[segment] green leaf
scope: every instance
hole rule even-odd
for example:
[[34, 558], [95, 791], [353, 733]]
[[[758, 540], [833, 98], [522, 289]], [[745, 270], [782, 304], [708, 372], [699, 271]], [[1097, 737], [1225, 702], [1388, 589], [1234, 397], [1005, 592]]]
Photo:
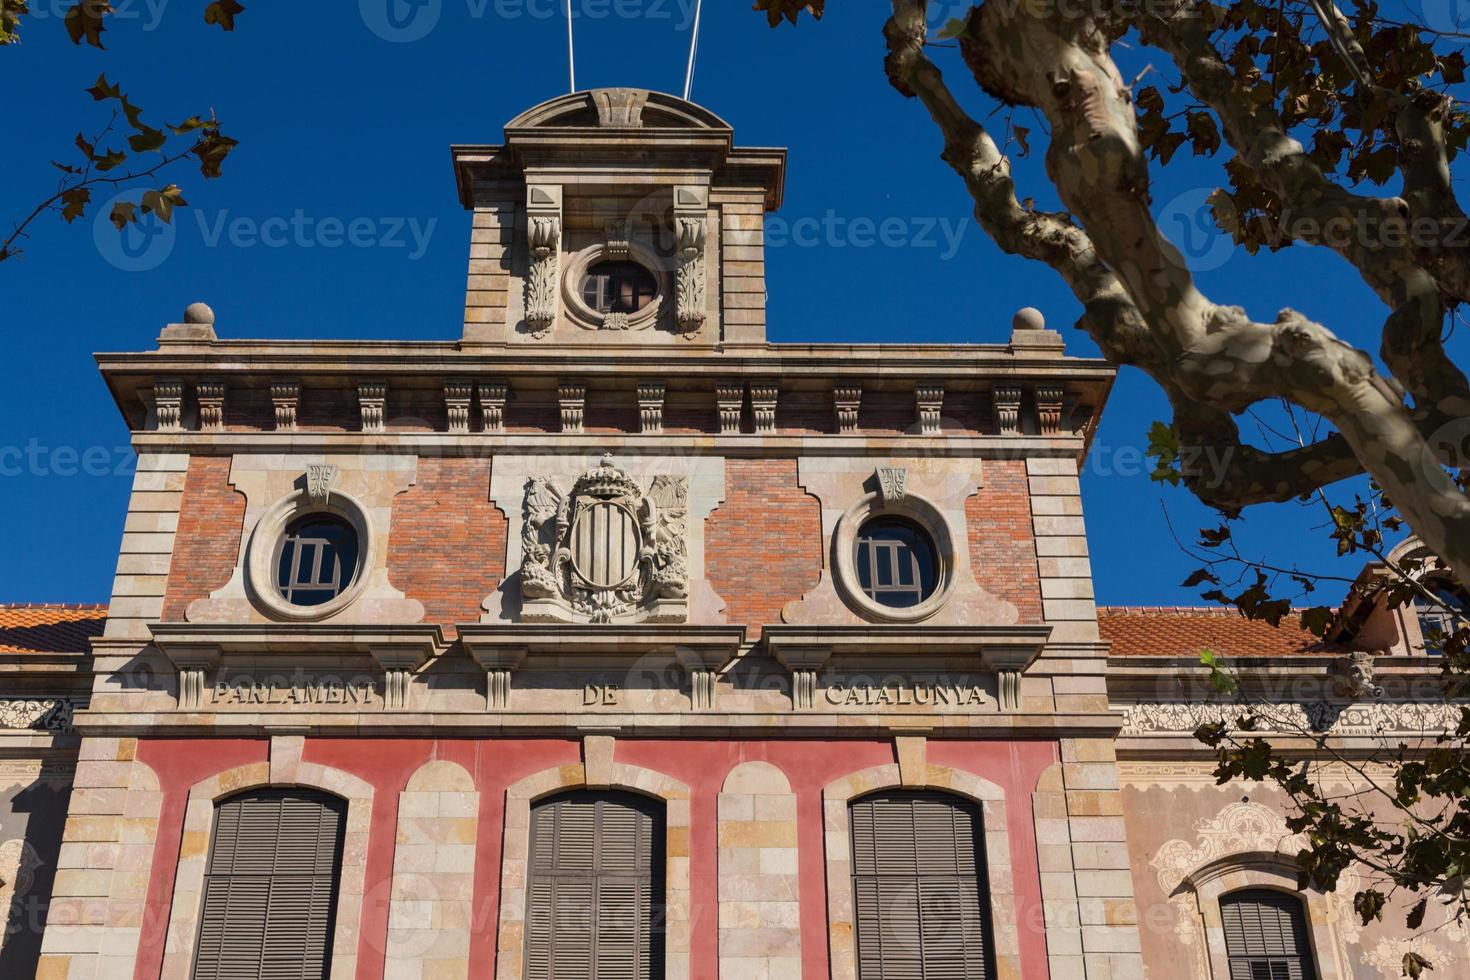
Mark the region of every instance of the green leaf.
[[964, 19], [952, 18], [935, 34], [937, 38], [943, 40], [951, 40], [959, 37], [964, 34], [968, 23]]
[[1179, 445], [1176, 433], [1170, 425], [1161, 421], [1154, 421], [1148, 432], [1148, 441], [1147, 456], [1155, 459], [1156, 463], [1150, 478], [1156, 482], [1167, 482], [1176, 486], [1180, 481], [1182, 473], [1174, 464], [1178, 461]]

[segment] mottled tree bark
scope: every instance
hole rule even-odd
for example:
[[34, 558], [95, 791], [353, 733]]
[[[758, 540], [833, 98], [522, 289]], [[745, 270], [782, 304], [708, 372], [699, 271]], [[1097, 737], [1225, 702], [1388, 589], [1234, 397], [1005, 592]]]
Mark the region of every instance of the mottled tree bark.
[[[1007, 105], [1036, 107], [1053, 130], [1044, 163], [1067, 212], [1035, 213], [1018, 205], [1007, 160], [984, 129], [961, 108], [923, 49], [928, 30], [923, 2], [896, 0], [887, 27], [889, 77], [898, 91], [921, 100], [945, 137], [944, 159], [966, 180], [980, 224], [1007, 251], [1047, 262], [1067, 283], [1087, 311], [1080, 322], [1114, 363], [1139, 365], [1171, 398], [1180, 435], [1232, 450], [1223, 480], [1185, 475], [1190, 486], [1204, 501], [1230, 512], [1253, 503], [1288, 499], [1364, 470], [1385, 490], [1418, 536], [1470, 581], [1470, 502], [1446, 472], [1424, 432], [1470, 417], [1470, 388], [1439, 342], [1446, 298], [1460, 299], [1470, 263], [1465, 255], [1437, 255], [1438, 270], [1395, 228], [1421, 215], [1458, 214], [1432, 113], [1411, 98], [1398, 105], [1400, 129], [1414, 133], [1414, 152], [1403, 155], [1407, 199], [1358, 196], [1327, 179], [1286, 131], [1273, 107], [1240, 98], [1226, 67], [1187, 3], [1171, 18], [1146, 5], [1148, 25], [1138, 25], [1146, 40], [1170, 54], [1196, 98], [1217, 111], [1231, 146], [1273, 191], [1322, 229], [1328, 220], [1381, 223], [1374, 235], [1302, 240], [1333, 248], [1355, 267], [1391, 310], [1384, 329], [1383, 358], [1396, 378], [1380, 376], [1369, 357], [1294, 310], [1284, 308], [1272, 323], [1253, 322], [1240, 307], [1215, 303], [1198, 289], [1182, 257], [1156, 226], [1149, 208], [1149, 173], [1130, 93], [1110, 55], [1111, 40], [1123, 25], [1086, 14], [1085, 6], [988, 2], [973, 10], [959, 39], [966, 63], [984, 89]], [[1266, 399], [1282, 399], [1327, 418], [1339, 432], [1315, 445], [1275, 454], [1241, 444], [1233, 416]]]

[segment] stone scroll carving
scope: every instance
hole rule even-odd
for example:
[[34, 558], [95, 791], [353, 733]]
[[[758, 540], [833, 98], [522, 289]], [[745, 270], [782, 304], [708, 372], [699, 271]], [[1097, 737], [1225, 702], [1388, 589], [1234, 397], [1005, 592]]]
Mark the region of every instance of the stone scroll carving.
[[678, 324], [680, 333], [686, 336], [696, 333], [703, 327], [707, 319], [706, 308], [707, 296], [705, 263], [704, 259], [707, 234], [707, 220], [702, 217], [678, 217], [677, 244], [678, 266], [676, 287]]
[[688, 478], [656, 475], [646, 491], [614, 464], [610, 454], [565, 492], [550, 479], [536, 476], [527, 481], [524, 506], [522, 592], [524, 621], [615, 623], [687, 621], [689, 588], [688, 529]]
[[44, 698], [39, 699], [18, 699], [0, 700], [0, 730], [21, 730], [38, 731], [62, 734], [74, 733], [73, 722], [75, 704], [68, 698]]
[[554, 215], [531, 216], [528, 220], [529, 246], [531, 261], [527, 282], [526, 321], [533, 335], [542, 338], [551, 331], [555, 321], [557, 306], [557, 280], [560, 234], [560, 219]]
[[[1255, 709], [1261, 720], [1261, 731], [1313, 732], [1341, 737], [1369, 737], [1384, 734], [1434, 734], [1455, 729], [1462, 715], [1459, 703], [1382, 702], [1355, 704], [1318, 700], [1307, 702], [1288, 702]], [[1127, 707], [1121, 735], [1127, 737], [1191, 733], [1204, 724], [1233, 723], [1250, 709], [1235, 705], [1212, 702], [1145, 702]]]

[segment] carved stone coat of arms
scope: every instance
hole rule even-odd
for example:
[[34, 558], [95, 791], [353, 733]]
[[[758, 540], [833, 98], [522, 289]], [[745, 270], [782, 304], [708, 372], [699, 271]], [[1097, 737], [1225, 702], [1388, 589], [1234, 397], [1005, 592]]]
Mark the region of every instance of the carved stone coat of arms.
[[527, 480], [524, 509], [523, 562], [521, 571], [522, 619], [528, 622], [588, 622], [595, 623], [686, 622], [688, 613], [689, 577], [687, 534], [688, 478], [656, 475], [646, 490], [615, 465], [610, 455], [578, 479], [567, 494], [544, 476]]

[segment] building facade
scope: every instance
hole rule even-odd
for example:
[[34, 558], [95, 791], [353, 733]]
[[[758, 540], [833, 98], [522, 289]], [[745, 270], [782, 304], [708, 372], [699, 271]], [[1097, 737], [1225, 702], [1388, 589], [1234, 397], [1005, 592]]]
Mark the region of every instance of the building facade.
[[[1338, 897], [1297, 893], [1279, 798], [1212, 784], [1210, 758], [1189, 734], [1212, 709], [1190, 679], [1204, 645], [1238, 657], [1252, 678], [1294, 677], [1290, 701], [1366, 756], [1382, 733], [1443, 722], [1407, 685], [1435, 671], [1411, 617], [1365, 611], [1335, 646], [1206, 611], [1096, 609], [1077, 477], [1114, 375], [1104, 362], [1065, 355], [1061, 336], [1023, 310], [1004, 345], [780, 345], [766, 341], [763, 220], [781, 201], [785, 151], [737, 146], [730, 127], [705, 109], [659, 93], [611, 88], [537, 105], [507, 125], [503, 144], [454, 148], [459, 197], [473, 216], [463, 334], [441, 343], [235, 341], [202, 304], [162, 331], [156, 351], [99, 355], [102, 372], [132, 431], [139, 462], [110, 605], [103, 610], [14, 610], [0, 652], [15, 686], [0, 738], [13, 834], [0, 847], [12, 918], [0, 965], [49, 980], [235, 978], [993, 977], [1053, 980], [1249, 976], [1387, 976], [1400, 931], [1354, 928]], [[1447, 964], [1470, 962], [1453, 927], [1428, 939]]]

